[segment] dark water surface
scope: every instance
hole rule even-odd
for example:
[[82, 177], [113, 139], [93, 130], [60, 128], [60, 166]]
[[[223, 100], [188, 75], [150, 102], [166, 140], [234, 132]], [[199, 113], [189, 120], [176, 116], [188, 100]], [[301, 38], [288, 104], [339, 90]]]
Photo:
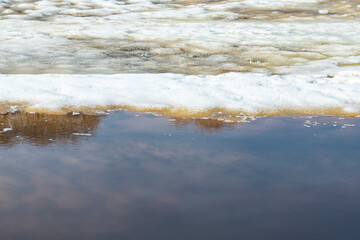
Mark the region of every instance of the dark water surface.
[[164, 118], [127, 112], [120, 112], [105, 116], [74, 116], [60, 117], [41, 115], [0, 115], [0, 132], [5, 128], [13, 129], [0, 133], [0, 226], [1, 239], [73, 239], [180, 240], [287, 239], [360, 239], [360, 119], [340, 119], [336, 117], [270, 117], [243, 124], [225, 124], [215, 121], [168, 120]]

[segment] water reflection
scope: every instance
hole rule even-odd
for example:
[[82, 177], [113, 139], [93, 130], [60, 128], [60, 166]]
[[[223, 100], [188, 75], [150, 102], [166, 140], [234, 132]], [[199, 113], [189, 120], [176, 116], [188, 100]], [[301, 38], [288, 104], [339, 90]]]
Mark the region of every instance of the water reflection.
[[41, 113], [31, 113], [18, 112], [14, 113], [0, 114], [0, 145], [11, 146], [17, 143], [24, 142], [24, 141], [32, 144], [45, 146], [54, 142], [65, 143], [69, 141], [75, 143], [79, 140], [79, 136], [84, 136], [95, 133], [101, 120], [102, 116], [98, 115], [84, 115], [82, 114], [74, 115], [70, 113], [66, 115], [56, 115]]
[[[106, 116], [105, 115], [69, 113], [65, 115], [60, 115], [41, 113], [30, 113], [17, 111], [19, 112], [12, 113], [0, 114], [0, 145], [10, 147], [18, 143], [26, 142], [31, 144], [45, 146], [54, 143], [66, 143], [70, 142], [73, 144], [77, 143], [80, 139], [94, 135], [101, 121]], [[199, 132], [220, 132], [224, 130], [231, 130], [235, 128], [238, 123], [212, 119], [173, 118], [169, 120], [177, 128], [183, 128], [191, 126], [196, 128]], [[168, 119], [166, 116], [164, 119]]]
[[203, 132], [220, 132], [224, 130], [231, 130], [235, 128], [237, 124], [241, 124], [238, 122], [230, 122], [214, 119], [195, 119], [179, 118], [170, 119], [170, 121], [173, 122], [173, 123], [176, 128], [182, 128], [186, 127], [191, 126], [195, 127], [198, 131]]
[[109, 115], [99, 124], [96, 135], [75, 145], [69, 144], [55, 145], [51, 148], [41, 148], [27, 143], [0, 150], [0, 230], [3, 239], [131, 239], [195, 239], [199, 240], [232, 239], [356, 239], [360, 237], [358, 229], [360, 222], [360, 192], [358, 187], [360, 164], [359, 119], [353, 119], [355, 127], [344, 129], [326, 125], [320, 128], [304, 128], [303, 123], [307, 119], [277, 118], [266, 118], [247, 124], [237, 124], [229, 131], [207, 133], [195, 131], [196, 122], [176, 129], [167, 119], [145, 115], [136, 116], [128, 111]]

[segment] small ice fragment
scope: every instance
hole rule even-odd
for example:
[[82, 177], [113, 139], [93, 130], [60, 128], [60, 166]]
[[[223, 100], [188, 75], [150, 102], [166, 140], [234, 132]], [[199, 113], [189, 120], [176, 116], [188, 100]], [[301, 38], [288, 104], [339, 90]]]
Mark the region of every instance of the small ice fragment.
[[0, 132], [1, 133], [3, 133], [14, 130], [11, 128], [5, 128], [1, 131]]
[[80, 113], [78, 112], [72, 112], [73, 117], [75, 115], [80, 115]]
[[177, 120], [175, 119], [169, 119], [168, 121], [169, 121], [173, 122]]
[[305, 124], [303, 126], [308, 128], [312, 127], [310, 126]]
[[9, 112], [11, 113], [15, 113], [19, 111], [19, 108], [16, 106], [10, 106]]
[[104, 115], [105, 116], [110, 115], [110, 113], [105, 111], [95, 111], [95, 114], [98, 115]]
[[92, 136], [92, 134], [88, 133], [73, 133], [73, 135], [80, 136]]
[[317, 11], [319, 12], [317, 13], [322, 14], [327, 14], [330, 12], [326, 9], [321, 9]]
[[313, 126], [317, 126], [321, 124], [320, 123], [315, 121], [315, 122], [312, 123]]
[[154, 116], [158, 117], [162, 116], [162, 114], [154, 113], [150, 112], [147, 114], [150, 114]]

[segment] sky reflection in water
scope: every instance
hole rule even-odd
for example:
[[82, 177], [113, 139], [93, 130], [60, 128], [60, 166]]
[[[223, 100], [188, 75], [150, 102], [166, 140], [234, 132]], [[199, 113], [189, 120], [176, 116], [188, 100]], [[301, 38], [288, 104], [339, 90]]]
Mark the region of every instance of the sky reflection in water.
[[[222, 125], [217, 122], [170, 122], [166, 119], [147, 115], [136, 116], [130, 112], [119, 112], [106, 116], [71, 116], [60, 118], [42, 115], [32, 116], [18, 116], [0, 120], [11, 124], [15, 130], [0, 134], [0, 231], [4, 239], [211, 239], [359, 239], [360, 211], [360, 190], [358, 186], [360, 179], [360, 119], [348, 119], [340, 120], [336, 117], [324, 117], [316, 118], [321, 124], [308, 128], [302, 126], [307, 119], [299, 117], [263, 118], [251, 123]], [[357, 126], [345, 128], [334, 126], [334, 122], [352, 123]], [[92, 136], [74, 136], [74, 132], [91, 132]], [[41, 127], [31, 129], [34, 123]]]

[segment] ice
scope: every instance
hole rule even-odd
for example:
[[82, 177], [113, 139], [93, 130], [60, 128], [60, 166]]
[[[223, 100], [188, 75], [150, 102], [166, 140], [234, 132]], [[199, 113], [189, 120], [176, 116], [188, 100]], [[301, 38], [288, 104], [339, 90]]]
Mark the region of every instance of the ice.
[[319, 14], [328, 14], [329, 12], [329, 11], [325, 9], [320, 9], [322, 10], [318, 10]]
[[73, 133], [73, 135], [78, 136], [92, 136], [92, 134], [88, 133]]
[[[360, 28], [359, 19], [360, 14], [355, 0], [349, 1], [345, 4], [340, 1], [252, 1], [171, 1], [158, 3], [151, 1], [107, 1], [103, 0], [81, 1], [64, 1], [31, 0], [27, 1], [2, 1], [0, 9], [1, 28], [0, 33], [0, 72], [9, 74], [78, 73], [94, 74], [137, 73], [169, 72], [187, 74], [218, 74], [228, 72], [267, 72], [282, 74], [282, 67], [305, 65], [317, 67], [313, 63], [319, 60], [332, 59], [334, 64], [348, 64], [347, 59], [351, 57], [358, 57], [360, 37], [357, 30]], [[330, 14], [318, 14], [324, 10], [328, 10]]]
[[56, 0], [1, 0], [0, 5], [0, 106], [12, 104], [19, 108], [31, 111], [64, 109], [76, 113], [83, 108], [92, 108], [98, 111], [128, 107], [136, 110], [151, 111], [155, 109], [164, 109], [199, 112], [218, 108], [226, 110], [222, 116], [215, 110], [209, 114], [225, 119], [227, 115], [239, 116], [243, 113], [257, 115], [299, 113], [360, 113], [360, 89], [360, 15], [357, 0], [339, 1], [315, 0], [242, 0], [214, 1], [162, 0], [158, 1], [144, 0]]
[[1, 133], [3, 133], [14, 130], [11, 128], [5, 128], [1, 131], [0, 132]]
[[199, 111], [214, 108], [222, 108], [256, 114], [262, 112], [280, 112], [284, 110], [309, 109], [341, 109], [341, 111], [351, 113], [360, 112], [360, 67], [355, 67], [352, 71], [348, 70], [344, 72], [339, 69], [330, 79], [326, 75], [306, 74], [273, 75], [257, 73], [230, 73], [218, 75], [149, 74], [86, 75], [4, 75], [0, 75], [0, 102], [25, 102], [29, 109], [59, 109], [68, 107], [79, 108], [83, 107], [116, 106], [130, 106], [140, 108], [168, 108], [187, 109], [191, 111]]

